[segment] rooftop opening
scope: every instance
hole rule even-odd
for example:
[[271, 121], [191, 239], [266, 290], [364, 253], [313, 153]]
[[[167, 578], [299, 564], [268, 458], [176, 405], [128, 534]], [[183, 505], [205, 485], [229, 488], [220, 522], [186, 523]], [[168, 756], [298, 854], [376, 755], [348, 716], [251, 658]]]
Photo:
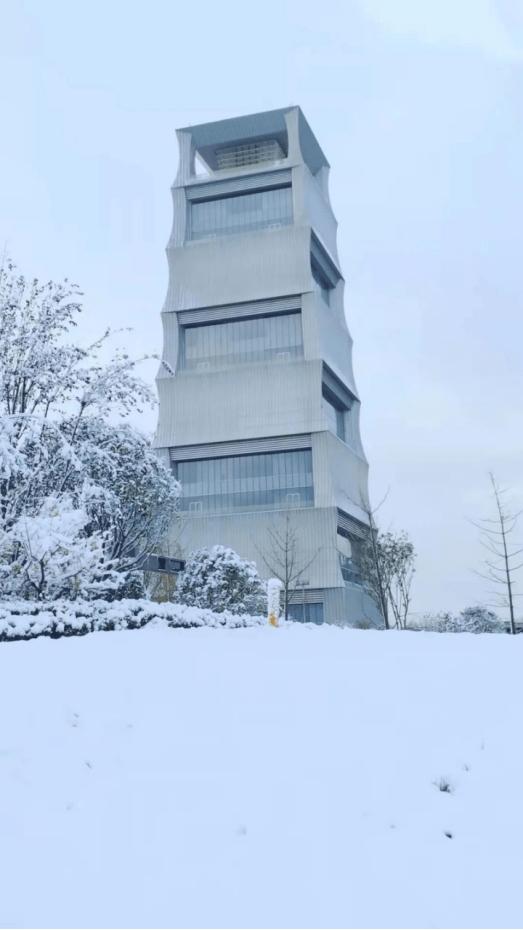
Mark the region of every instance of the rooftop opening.
[[277, 139], [269, 139], [265, 140], [259, 140], [243, 144], [225, 148], [216, 151], [216, 156], [219, 169], [231, 169], [250, 166], [270, 162], [274, 162], [285, 158], [285, 154]]
[[[190, 134], [195, 150], [208, 168], [212, 172], [228, 167], [232, 169], [262, 163], [266, 160], [278, 160], [282, 159], [275, 142], [286, 159], [289, 149], [286, 115], [294, 110], [298, 110], [298, 126], [299, 142], [304, 161], [313, 175], [323, 166], [328, 167], [328, 162], [299, 107], [288, 107], [282, 109], [253, 114], [187, 127], [179, 131]], [[243, 161], [246, 156], [249, 160]]]

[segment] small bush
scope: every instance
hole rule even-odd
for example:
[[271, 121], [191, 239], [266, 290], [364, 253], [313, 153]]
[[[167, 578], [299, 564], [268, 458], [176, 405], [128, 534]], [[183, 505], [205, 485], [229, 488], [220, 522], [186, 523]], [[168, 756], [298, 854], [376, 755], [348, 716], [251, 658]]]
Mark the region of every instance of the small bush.
[[434, 782], [434, 784], [441, 792], [450, 794], [453, 793], [454, 789], [451, 783], [445, 777], [441, 777], [439, 780]]
[[363, 620], [359, 620], [356, 624], [356, 629], [366, 630], [375, 628], [373, 624], [368, 620], [366, 619], [361, 619]]

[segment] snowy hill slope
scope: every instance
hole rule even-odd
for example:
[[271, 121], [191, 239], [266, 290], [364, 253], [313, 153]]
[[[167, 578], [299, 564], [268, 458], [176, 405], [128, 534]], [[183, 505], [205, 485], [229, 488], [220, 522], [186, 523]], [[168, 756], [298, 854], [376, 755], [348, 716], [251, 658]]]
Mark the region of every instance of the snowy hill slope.
[[[523, 856], [523, 778], [521, 677], [523, 637], [388, 633], [295, 626], [280, 629], [180, 630], [149, 628], [132, 632], [96, 633], [80, 638], [9, 643], [0, 645], [1, 724], [0, 729], [0, 927], [423, 927], [522, 927], [523, 905], [519, 886]], [[452, 791], [442, 791], [434, 784], [445, 778]]]

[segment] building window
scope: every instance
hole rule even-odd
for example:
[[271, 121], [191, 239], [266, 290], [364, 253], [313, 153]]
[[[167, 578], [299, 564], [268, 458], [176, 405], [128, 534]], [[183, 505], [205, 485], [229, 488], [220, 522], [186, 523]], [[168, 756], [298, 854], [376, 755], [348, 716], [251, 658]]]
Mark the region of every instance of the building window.
[[208, 370], [236, 364], [260, 361], [281, 361], [303, 356], [303, 344], [300, 311], [287, 314], [273, 315], [188, 327], [184, 328], [181, 343], [181, 354], [180, 367], [189, 370]]
[[329, 429], [342, 440], [346, 442], [346, 417], [349, 409], [323, 384], [322, 391], [322, 405]]
[[345, 582], [353, 585], [362, 586], [362, 581], [360, 569], [358, 567], [353, 561], [342, 555], [340, 555], [341, 568], [342, 576]]
[[292, 191], [290, 186], [244, 194], [201, 202], [192, 202], [190, 210], [190, 238], [195, 240], [213, 236], [220, 236], [267, 228], [273, 226], [291, 225], [293, 221], [292, 198]]
[[173, 467], [183, 489], [183, 496], [180, 501], [180, 510], [190, 513], [224, 513], [234, 511], [273, 510], [279, 509], [312, 507], [314, 503], [312, 471], [312, 450], [298, 450], [296, 451], [248, 455], [180, 462]]
[[324, 619], [323, 614], [323, 603], [306, 603], [299, 603], [289, 604], [288, 609], [289, 619], [298, 622], [310, 622], [318, 624], [322, 624]]
[[330, 293], [333, 288], [332, 284], [322, 272], [318, 265], [312, 259], [311, 264], [312, 275], [314, 280], [315, 289], [327, 305], [330, 305]]

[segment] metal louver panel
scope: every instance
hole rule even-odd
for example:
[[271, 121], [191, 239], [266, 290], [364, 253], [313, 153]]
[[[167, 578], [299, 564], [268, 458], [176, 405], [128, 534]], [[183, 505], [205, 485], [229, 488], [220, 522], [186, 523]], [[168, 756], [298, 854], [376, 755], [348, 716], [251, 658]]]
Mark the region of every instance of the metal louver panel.
[[182, 325], [187, 325], [264, 315], [272, 313], [280, 313], [301, 309], [301, 301], [300, 296], [292, 296], [263, 301], [256, 301], [247, 303], [197, 309], [185, 310], [178, 313], [178, 322]]
[[186, 196], [188, 201], [202, 201], [245, 191], [255, 190], [262, 191], [291, 184], [291, 169], [265, 172], [250, 176], [239, 177], [221, 181], [211, 182], [204, 182], [186, 187]]
[[194, 460], [261, 453], [299, 450], [311, 448], [311, 434], [269, 438], [186, 446], [175, 447], [170, 449], [170, 458], [172, 462]]
[[265, 162], [273, 162], [284, 159], [286, 156], [277, 139], [269, 139], [267, 140], [259, 140], [248, 143], [220, 149], [216, 151], [216, 155], [218, 166], [220, 170], [249, 166], [258, 165]]
[[334, 287], [335, 287], [341, 278], [341, 274], [335, 265], [317, 239], [313, 233], [311, 239], [311, 254], [312, 260], [316, 262], [322, 272]]
[[350, 409], [355, 399], [351, 393], [333, 374], [324, 363], [322, 378], [322, 382], [331, 394], [348, 409]]
[[324, 593], [322, 589], [307, 589], [305, 586], [304, 594], [300, 588], [291, 595], [289, 603], [294, 604], [303, 603], [304, 598], [306, 603], [322, 603], [324, 599]]
[[369, 532], [369, 527], [354, 518], [349, 516], [339, 509], [337, 511], [337, 526], [338, 530], [342, 530], [352, 535], [363, 539], [367, 537]]

